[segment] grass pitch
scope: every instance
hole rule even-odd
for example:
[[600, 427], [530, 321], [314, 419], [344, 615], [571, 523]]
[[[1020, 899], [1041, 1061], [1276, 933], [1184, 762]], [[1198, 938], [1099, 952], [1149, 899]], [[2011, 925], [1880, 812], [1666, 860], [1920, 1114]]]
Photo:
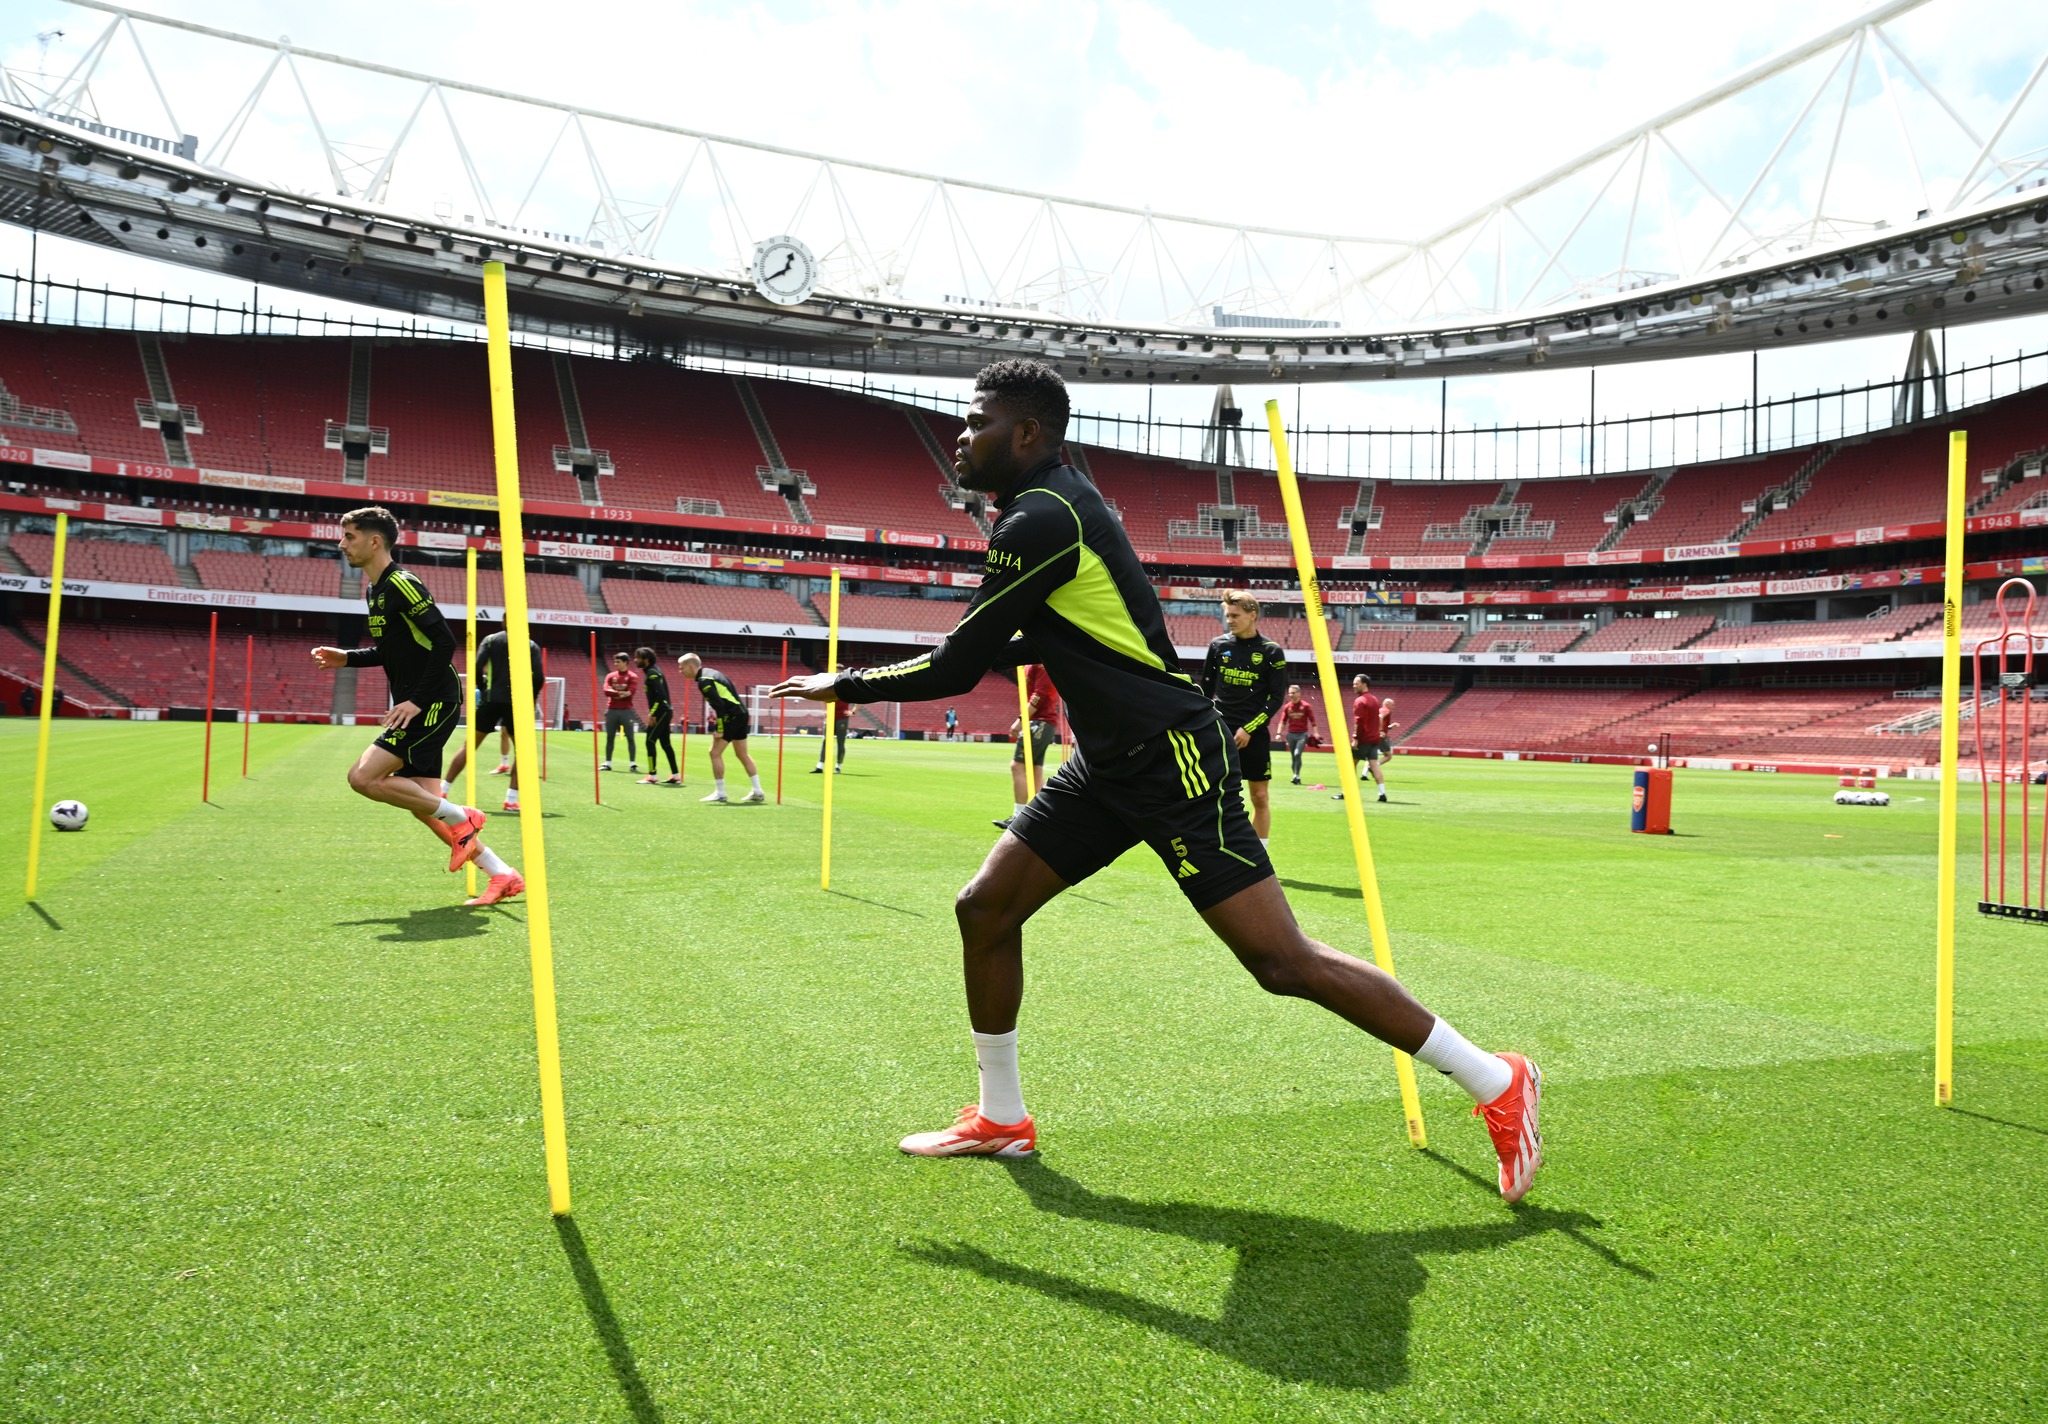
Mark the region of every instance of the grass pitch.
[[[1932, 1107], [1933, 787], [1910, 782], [1889, 810], [1832, 807], [1823, 779], [1680, 772], [1673, 839], [1628, 837], [1624, 770], [1397, 759], [1393, 805], [1368, 807], [1401, 971], [1422, 997], [1484, 1044], [1526, 1049], [1547, 1069], [1548, 1169], [1521, 1209], [1497, 1201], [1486, 1137], [1449, 1085], [1424, 1074], [1431, 1151], [1406, 1146], [1388, 1052], [1308, 1005], [1262, 997], [1142, 849], [1047, 910], [1028, 931], [1025, 1093], [1045, 1132], [1040, 1162], [911, 1161], [892, 1146], [974, 1096], [949, 905], [1008, 809], [1007, 748], [855, 743], [838, 784], [833, 894], [818, 891], [815, 742], [791, 753], [786, 806], [708, 808], [701, 740], [681, 794], [606, 777], [606, 807], [592, 807], [586, 743], [557, 741], [547, 807], [575, 1219], [546, 1215], [523, 909], [470, 912], [423, 829], [348, 794], [341, 777], [367, 730], [260, 727], [249, 781], [217, 750], [214, 806], [199, 806], [197, 727], [62, 723], [48, 793], [91, 804], [86, 833], [46, 836], [39, 903], [1, 915], [0, 1419], [90, 1421], [295, 1420], [2024, 1419], [2048, 1411], [2038, 1324], [2048, 1312], [2048, 928], [1965, 919], [1959, 941], [1958, 1108]], [[1340, 806], [1277, 783], [1276, 862], [1311, 933], [1366, 952]], [[0, 869], [20, 886], [33, 724], [0, 722]], [[1965, 904], [1974, 902], [1974, 818], [1964, 817]], [[492, 843], [517, 862], [516, 827], [494, 816]]]

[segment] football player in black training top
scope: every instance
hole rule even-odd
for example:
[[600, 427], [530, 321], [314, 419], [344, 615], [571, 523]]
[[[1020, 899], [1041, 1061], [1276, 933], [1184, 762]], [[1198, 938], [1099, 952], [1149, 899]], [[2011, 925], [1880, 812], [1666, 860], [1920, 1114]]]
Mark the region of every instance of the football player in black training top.
[[[471, 700], [476, 723], [475, 735], [458, 746], [444, 777], [451, 787], [467, 767], [468, 741], [473, 739], [480, 749], [491, 732], [510, 733], [513, 719], [508, 635], [502, 628], [484, 638], [478, 645]], [[507, 812], [519, 811], [520, 777], [517, 765], [507, 761], [510, 779], [501, 808]], [[531, 678], [537, 704], [543, 690], [542, 661], [538, 645], [529, 639]]]
[[970, 1021], [980, 1074], [980, 1098], [948, 1128], [906, 1136], [900, 1148], [914, 1154], [1023, 1156], [1035, 1151], [1037, 1132], [1020, 1093], [1016, 1028], [1022, 993], [1022, 926], [1048, 901], [1142, 842], [1152, 849], [1194, 908], [1266, 991], [1308, 999], [1451, 1077], [1479, 1103], [1498, 1154], [1502, 1195], [1519, 1201], [1541, 1161], [1538, 1115], [1541, 1075], [1521, 1054], [1488, 1054], [1467, 1041], [1376, 966], [1308, 938], [1299, 928], [1242, 806], [1237, 750], [1216, 709], [1178, 666], [1158, 600], [1124, 530], [1089, 480], [1060, 458], [1069, 402], [1058, 373], [1034, 360], [1004, 360], [980, 372], [954, 465], [964, 487], [993, 495], [997, 510], [981, 583], [959, 624], [936, 648], [890, 667], [787, 679], [773, 693], [823, 702], [918, 701], [961, 697], [992, 669], [1042, 662], [1066, 699], [1075, 752], [1004, 833], [956, 902]]
[[491, 878], [484, 894], [465, 903], [487, 905], [524, 889], [520, 876], [481, 842], [484, 813], [445, 800], [442, 750], [459, 717], [460, 687], [451, 664], [456, 638], [422, 582], [393, 562], [399, 527], [389, 511], [381, 507], [364, 507], [342, 515], [339, 548], [346, 562], [363, 573], [371, 646], [355, 649], [316, 647], [311, 655], [322, 669], [383, 666], [393, 704], [383, 720], [383, 731], [348, 772], [349, 787], [364, 797], [405, 809], [431, 828], [450, 848], [451, 873], [475, 859]]
[[1252, 825], [1262, 844], [1270, 839], [1271, 720], [1284, 700], [1287, 675], [1285, 653], [1281, 646], [1257, 633], [1260, 602], [1246, 590], [1232, 590], [1223, 595], [1222, 612], [1230, 632], [1210, 642], [1201, 678], [1201, 692], [1211, 699], [1232, 734], [1250, 800]]
[[672, 736], [673, 708], [665, 676], [659, 668], [657, 655], [652, 647], [642, 646], [635, 650], [632, 661], [641, 669], [648, 711], [645, 729], [645, 740], [649, 761], [648, 775], [641, 778], [641, 784], [659, 784], [659, 754], [665, 749], [670, 766], [667, 784], [682, 785]]

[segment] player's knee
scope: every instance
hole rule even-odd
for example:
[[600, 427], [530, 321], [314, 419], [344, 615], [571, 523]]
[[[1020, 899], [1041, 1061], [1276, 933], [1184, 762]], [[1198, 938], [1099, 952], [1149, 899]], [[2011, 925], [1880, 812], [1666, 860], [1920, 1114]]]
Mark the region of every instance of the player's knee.
[[1001, 898], [982, 886], [979, 880], [971, 881], [957, 893], [955, 903], [956, 920], [964, 938], [969, 941], [999, 935], [1009, 927], [1009, 908]]
[[347, 781], [350, 788], [358, 794], [367, 796], [372, 785], [380, 779], [367, 768], [359, 764], [350, 768], [347, 774]]
[[1312, 952], [1304, 944], [1272, 948], [1241, 956], [1244, 966], [1263, 990], [1276, 996], [1299, 997], [1303, 995], [1308, 979], [1308, 962]]

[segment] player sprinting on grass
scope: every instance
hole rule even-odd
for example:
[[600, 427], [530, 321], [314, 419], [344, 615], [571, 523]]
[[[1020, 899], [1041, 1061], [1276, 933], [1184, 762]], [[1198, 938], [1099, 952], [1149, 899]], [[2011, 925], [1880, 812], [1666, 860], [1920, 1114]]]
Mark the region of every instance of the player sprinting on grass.
[[1213, 640], [1208, 648], [1200, 684], [1203, 695], [1211, 699], [1232, 735], [1241, 774], [1250, 795], [1252, 826], [1263, 848], [1270, 840], [1271, 720], [1282, 704], [1287, 673], [1284, 648], [1257, 632], [1261, 603], [1247, 590], [1231, 590], [1222, 596], [1222, 610], [1229, 632]]
[[979, 588], [961, 621], [937, 648], [883, 669], [787, 679], [773, 693], [816, 701], [917, 701], [963, 695], [991, 668], [1043, 661], [1064, 696], [1076, 751], [1007, 829], [956, 901], [970, 1022], [980, 1075], [980, 1097], [948, 1128], [903, 1138], [901, 1150], [918, 1155], [1024, 1155], [1035, 1150], [1038, 1131], [1022, 1100], [1017, 1053], [1017, 1018], [1023, 988], [1022, 927], [1042, 906], [1142, 841], [1155, 851], [1193, 907], [1267, 991], [1310, 1000], [1449, 1076], [1476, 1100], [1498, 1154], [1500, 1191], [1511, 1201], [1524, 1196], [1542, 1159], [1538, 1126], [1541, 1074], [1519, 1053], [1490, 1054], [1472, 1045], [1377, 967], [1313, 940], [1301, 931], [1244, 812], [1234, 739], [1213, 706], [1178, 666], [1157, 597], [1125, 533], [1090, 482], [1058, 458], [1069, 410], [1065, 386], [1053, 370], [1035, 361], [1008, 359], [980, 372], [954, 464], [963, 486], [995, 496], [998, 512]]
[[349, 787], [364, 797], [410, 811], [450, 847], [449, 872], [455, 872], [474, 859], [490, 878], [482, 894], [464, 903], [484, 906], [523, 892], [524, 880], [481, 841], [484, 813], [446, 800], [441, 755], [457, 720], [461, 692], [452, 664], [455, 636], [424, 585], [392, 560], [399, 532], [395, 518], [383, 507], [364, 507], [342, 515], [340, 551], [350, 566], [363, 572], [371, 646], [349, 650], [317, 646], [311, 654], [321, 668], [383, 666], [394, 704], [383, 720], [383, 731], [348, 772]]
[[659, 668], [657, 655], [651, 647], [643, 646], [636, 649], [633, 660], [641, 672], [648, 710], [644, 736], [649, 762], [648, 773], [639, 784], [659, 784], [659, 755], [665, 749], [671, 771], [666, 784], [682, 785], [677, 758], [671, 735], [673, 708], [665, 676]]
[[703, 701], [712, 736], [709, 755], [713, 774], [713, 793], [700, 799], [704, 803], [727, 803], [723, 758], [728, 746], [734, 751], [751, 781], [751, 788], [741, 804], [760, 804], [766, 800], [757, 767], [746, 745], [751, 729], [749, 712], [735, 685], [727, 676], [704, 666], [699, 656], [689, 652], [679, 659], [679, 670], [696, 684]]
[[[470, 739], [481, 747], [483, 738], [496, 729], [502, 737], [510, 732], [513, 720], [508, 634], [501, 629], [489, 635], [478, 645], [472, 702], [476, 726], [475, 738], [466, 738], [449, 763], [444, 780], [451, 786], [461, 775], [467, 765]], [[519, 811], [520, 778], [516, 763], [509, 768], [510, 779], [502, 805], [504, 812]], [[541, 655], [537, 643], [529, 640], [532, 685], [537, 701], [543, 689]]]

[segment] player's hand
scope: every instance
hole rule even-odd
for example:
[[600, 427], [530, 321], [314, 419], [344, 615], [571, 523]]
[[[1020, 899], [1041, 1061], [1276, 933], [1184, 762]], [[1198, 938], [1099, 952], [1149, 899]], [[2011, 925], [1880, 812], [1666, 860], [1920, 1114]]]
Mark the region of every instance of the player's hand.
[[1021, 734], [1022, 724], [1021, 719], [1014, 719], [1009, 730], [1009, 735], [1015, 737]]
[[1235, 746], [1240, 749], [1246, 747], [1251, 739], [1250, 733], [1245, 728], [1239, 728], [1235, 734]]
[[422, 710], [418, 705], [408, 700], [395, 704], [384, 717], [382, 724], [386, 729], [405, 729]]
[[346, 666], [346, 652], [336, 647], [315, 647], [312, 651], [312, 658], [320, 668], [328, 670], [339, 669]]
[[838, 676], [829, 672], [791, 678], [771, 688], [768, 695], [772, 698], [796, 698], [818, 702], [838, 702], [834, 687]]

